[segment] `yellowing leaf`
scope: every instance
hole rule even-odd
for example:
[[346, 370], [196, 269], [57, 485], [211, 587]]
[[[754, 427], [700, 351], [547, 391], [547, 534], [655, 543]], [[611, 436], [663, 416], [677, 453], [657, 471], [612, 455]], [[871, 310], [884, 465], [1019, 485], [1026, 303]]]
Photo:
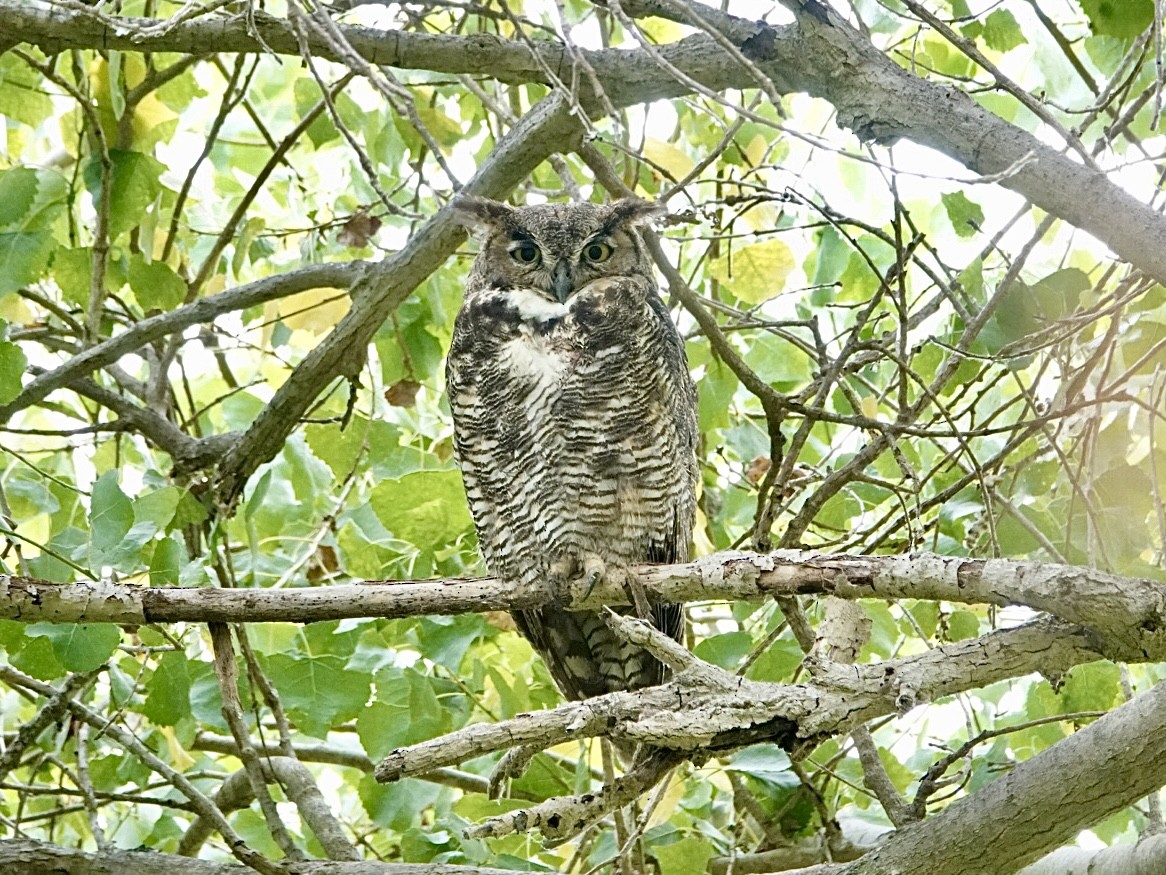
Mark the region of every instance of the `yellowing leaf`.
[[444, 147], [452, 147], [458, 143], [464, 138], [464, 134], [459, 124], [446, 113], [437, 109], [427, 106], [418, 106], [417, 110], [419, 118], [438, 144]]
[[651, 162], [665, 170], [677, 181], [684, 178], [691, 170], [695, 163], [692, 158], [676, 146], [657, 139], [647, 138], [644, 143], [643, 152], [644, 156]]
[[878, 412], [878, 402], [876, 398], [872, 396], [864, 396], [861, 400], [861, 409], [862, 415], [869, 419], [873, 419], [877, 418]]
[[784, 242], [774, 239], [732, 250], [731, 256], [723, 255], [711, 261], [709, 267], [709, 274], [729, 289], [740, 300], [750, 304], [759, 304], [780, 294], [795, 264], [793, 252]]
[[764, 159], [768, 143], [766, 139], [762, 134], [757, 133], [750, 141], [743, 150], [751, 165], [755, 167], [761, 164]]
[[[350, 300], [346, 291], [340, 289], [326, 287], [304, 291], [267, 304], [265, 310], [266, 319], [270, 323], [277, 319], [290, 329], [306, 331], [316, 335], [322, 334], [332, 329], [348, 311]], [[265, 331], [265, 343], [269, 341], [273, 325], [269, 324]]]
[[696, 513], [696, 523], [694, 533], [694, 552], [696, 557], [711, 555], [716, 552], [716, 547], [709, 538], [707, 532], [707, 519], [702, 510], [698, 507]]
[[134, 112], [132, 129], [134, 143], [139, 145], [156, 142], [164, 136], [173, 132], [177, 125], [178, 115], [161, 101], [155, 94], [147, 94], [137, 105]]
[[780, 216], [780, 210], [772, 203], [759, 203], [752, 206], [742, 214], [742, 218], [748, 228], [754, 232], [763, 232], [771, 230], [776, 226]]
[[650, 827], [665, 823], [676, 809], [684, 795], [686, 788], [686, 781], [679, 779], [674, 772], [668, 779], [668, 788], [653, 811], [649, 823]]
[[651, 17], [640, 20], [640, 26], [647, 35], [658, 44], [662, 44], [676, 42], [683, 38], [689, 31], [678, 23], [662, 18]]
[[172, 764], [181, 770], [189, 769], [195, 764], [195, 760], [186, 751], [178, 739], [173, 726], [162, 726], [157, 729], [163, 736], [167, 745]]

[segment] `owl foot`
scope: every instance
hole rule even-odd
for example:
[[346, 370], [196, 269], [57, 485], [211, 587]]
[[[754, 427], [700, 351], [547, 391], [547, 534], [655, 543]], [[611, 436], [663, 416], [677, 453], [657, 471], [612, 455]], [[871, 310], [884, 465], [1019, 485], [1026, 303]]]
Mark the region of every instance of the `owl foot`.
[[570, 603], [572, 595], [571, 586], [572, 580], [576, 578], [578, 571], [578, 562], [574, 557], [566, 556], [553, 561], [548, 568], [547, 579], [554, 602], [559, 604]]
[[587, 553], [580, 557], [565, 557], [555, 560], [549, 567], [547, 577], [557, 600], [568, 603], [589, 598], [597, 585], [604, 581], [621, 587], [622, 571], [618, 568], [609, 568], [601, 556], [591, 553]]
[[589, 596], [594, 589], [601, 581], [613, 588], [622, 589], [627, 595], [636, 615], [641, 619], [650, 620], [652, 614], [645, 589], [635, 574], [627, 567], [621, 564], [606, 562], [600, 555], [589, 553], [582, 557], [583, 583], [586, 588], [585, 595]]

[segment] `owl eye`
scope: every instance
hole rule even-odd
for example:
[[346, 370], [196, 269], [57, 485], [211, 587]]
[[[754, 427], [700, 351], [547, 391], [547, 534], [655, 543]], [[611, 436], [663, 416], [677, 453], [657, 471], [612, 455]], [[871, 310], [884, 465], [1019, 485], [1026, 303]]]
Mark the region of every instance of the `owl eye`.
[[589, 261], [595, 263], [600, 263], [605, 261], [611, 256], [613, 249], [611, 245], [603, 242], [594, 241], [586, 245], [583, 251], [584, 257]]
[[510, 250], [511, 257], [522, 264], [531, 265], [536, 264], [540, 259], [540, 253], [538, 248], [532, 241], [520, 241], [512, 246]]

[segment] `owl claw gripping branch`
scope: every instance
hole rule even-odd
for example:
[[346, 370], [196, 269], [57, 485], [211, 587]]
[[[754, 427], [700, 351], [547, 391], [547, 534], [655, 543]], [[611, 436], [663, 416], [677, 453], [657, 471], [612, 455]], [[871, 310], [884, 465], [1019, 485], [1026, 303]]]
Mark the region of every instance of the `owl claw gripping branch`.
[[[464, 303], [457, 319], [446, 371], [456, 450], [485, 561], [494, 577], [515, 582], [549, 581], [560, 594], [562, 581], [581, 575], [588, 590], [602, 581], [628, 586], [640, 615], [677, 641], [683, 640], [684, 614], [680, 604], [650, 604], [627, 567], [644, 562], [686, 562], [695, 513], [697, 420], [695, 388], [690, 380], [682, 341], [658, 293], [647, 253], [636, 228], [660, 214], [660, 206], [631, 198], [608, 204], [549, 204], [517, 208], [480, 198], [460, 197], [455, 205], [461, 220], [478, 232], [482, 246], [468, 277]], [[616, 637], [597, 611], [570, 612], [550, 606], [516, 613], [516, 624], [542, 656], [565, 695], [577, 699], [662, 683], [667, 668], [647, 652]]]

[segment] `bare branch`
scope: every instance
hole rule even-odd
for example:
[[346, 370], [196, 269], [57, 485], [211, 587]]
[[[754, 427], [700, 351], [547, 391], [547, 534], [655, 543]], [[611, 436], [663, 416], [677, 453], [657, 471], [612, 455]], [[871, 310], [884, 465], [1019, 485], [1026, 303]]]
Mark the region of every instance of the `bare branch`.
[[200, 299], [174, 310], [145, 319], [119, 334], [76, 355], [60, 366], [42, 374], [26, 385], [18, 396], [0, 409], [0, 423], [9, 420], [13, 414], [40, 401], [56, 389], [69, 386], [77, 379], [139, 350], [157, 340], [193, 325], [212, 322], [217, 316], [313, 289], [331, 287], [348, 288], [357, 280], [367, 265], [363, 261], [331, 264], [310, 265], [256, 281], [221, 293]]
[[[157, 875], [161, 871], [171, 875], [247, 875], [252, 871], [246, 867], [151, 851], [111, 851], [107, 853], [94, 853], [22, 838], [0, 840], [0, 865], [5, 871], [50, 872], [60, 875], [92, 875], [97, 872], [124, 875]], [[514, 875], [512, 870], [443, 863], [431, 864], [321, 861], [295, 863], [287, 867], [284, 875]]]
[[1013, 871], [1073, 837], [1079, 830], [1096, 822], [1100, 813], [1117, 810], [1166, 784], [1166, 684], [1159, 684], [1140, 697], [1131, 701], [1025, 762], [1017, 763], [1011, 772], [924, 821], [891, 836], [882, 846], [840, 871], [849, 875], [871, 875], [892, 871], [906, 875], [959, 875], [971, 871]]
[[[1085, 627], [1102, 636], [1097, 643], [1136, 662], [1166, 653], [1166, 590], [1152, 580], [1116, 576], [1096, 569], [1013, 560], [980, 560], [924, 554], [900, 556], [849, 556], [785, 550], [766, 555], [742, 552], [719, 553], [685, 564], [637, 567], [635, 571], [651, 598], [668, 603], [714, 598], [756, 600], [785, 595], [830, 594], [843, 598], [914, 598], [1000, 606], [1021, 604]], [[103, 622], [130, 625], [165, 622], [307, 622], [355, 617], [395, 617], [526, 609], [549, 605], [555, 595], [543, 584], [521, 585], [489, 578], [375, 582], [303, 589], [222, 589], [139, 586], [106, 582], [63, 584], [0, 574], [0, 617], [28, 622]], [[577, 581], [568, 588], [565, 610], [581, 610], [629, 604], [622, 587]]]
[[[840, 122], [864, 140], [891, 142], [902, 137], [936, 149], [980, 174], [993, 175], [1016, 170], [1000, 183], [1032, 200], [1034, 204], [1103, 240], [1118, 254], [1161, 282], [1166, 282], [1166, 218], [1107, 179], [1103, 172], [1083, 166], [976, 104], [969, 95], [928, 82], [896, 64], [819, 0], [782, 0], [798, 17], [797, 26], [772, 27], [701, 7], [701, 19], [713, 25], [783, 92], [804, 91], [832, 102]], [[43, 48], [98, 47], [191, 53], [271, 50], [295, 56], [301, 50], [287, 21], [256, 13], [254, 35], [247, 20], [206, 17], [151, 32], [152, 19], [118, 18], [114, 29], [93, 14], [61, 9], [30, 9], [10, 0], [0, 0], [0, 32], [15, 32]], [[564, 45], [536, 40], [537, 62], [526, 44], [483, 34], [465, 37], [341, 27], [347, 42], [369, 63], [442, 72], [485, 74], [506, 82], [546, 82], [545, 68], [566, 82], [573, 57]], [[692, 91], [660, 67], [646, 51], [579, 51], [615, 109]], [[711, 90], [754, 86], [753, 72], [725, 61], [725, 50], [711, 37], [702, 34], [659, 47], [658, 55], [687, 76]], [[580, 103], [589, 114], [604, 113], [604, 103], [593, 93], [586, 70], [580, 69]], [[677, 16], [673, 5], [644, 2], [628, 13]], [[326, 41], [308, 42], [315, 55], [340, 61]]]
[[617, 692], [492, 724], [474, 724], [440, 738], [396, 750], [378, 765], [374, 774], [379, 781], [392, 781], [515, 746], [538, 744], [549, 747], [562, 742], [603, 735], [622, 741], [683, 751], [696, 760], [765, 740], [795, 751], [868, 720], [907, 711], [919, 703], [1036, 671], [1055, 676], [1082, 662], [1094, 661], [1101, 655], [1090, 646], [1090, 634], [1054, 620], [1044, 620], [935, 648], [914, 656], [872, 664], [848, 665], [837, 663], [817, 667], [812, 682], [796, 686], [747, 680], [710, 665], [679, 673], [669, 683], [635, 692]]

